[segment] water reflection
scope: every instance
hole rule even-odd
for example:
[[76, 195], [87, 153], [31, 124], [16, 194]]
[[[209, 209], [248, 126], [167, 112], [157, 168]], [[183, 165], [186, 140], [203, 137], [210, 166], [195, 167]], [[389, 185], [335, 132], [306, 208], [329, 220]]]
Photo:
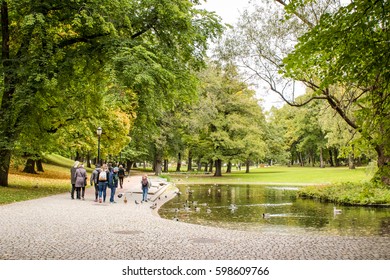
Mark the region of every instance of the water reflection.
[[362, 236], [378, 235], [383, 236], [390, 236], [390, 209], [386, 208], [352, 207], [338, 206], [342, 213], [335, 212], [333, 204], [322, 203], [312, 200], [296, 198], [296, 187], [272, 187], [253, 185], [192, 185], [190, 186], [179, 186], [180, 194], [160, 208], [159, 213], [162, 218], [173, 219], [184, 222], [235, 229], [266, 232], [316, 234]]

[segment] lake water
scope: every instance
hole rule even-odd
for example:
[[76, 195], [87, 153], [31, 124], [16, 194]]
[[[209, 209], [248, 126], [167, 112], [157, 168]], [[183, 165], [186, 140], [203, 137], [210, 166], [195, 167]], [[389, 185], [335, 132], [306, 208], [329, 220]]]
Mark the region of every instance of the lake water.
[[297, 198], [297, 188], [293, 187], [249, 185], [196, 185], [186, 186], [182, 185], [178, 187], [181, 193], [160, 208], [159, 214], [162, 218], [171, 219], [176, 219], [180, 222], [184, 222], [225, 228], [264, 232], [273, 232], [291, 234], [318, 234], [352, 236], [390, 236], [390, 208], [337, 206], [341, 213], [334, 213], [334, 204], [315, 201], [308, 199]]

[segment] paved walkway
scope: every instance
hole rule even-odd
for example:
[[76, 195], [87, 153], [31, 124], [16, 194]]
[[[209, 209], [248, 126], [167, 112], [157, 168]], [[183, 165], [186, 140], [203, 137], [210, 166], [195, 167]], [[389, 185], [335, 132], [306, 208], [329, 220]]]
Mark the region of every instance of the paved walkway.
[[[0, 259], [54, 259], [59, 260], [63, 259], [74, 260], [105, 259], [116, 260], [147, 259], [151, 260], [180, 259], [184, 260], [193, 259], [225, 259], [275, 259], [279, 260], [322, 259], [390, 259], [390, 237], [348, 237], [307, 235], [294, 235], [246, 232], [188, 224], [160, 218], [150, 207], [154, 202], [135, 204], [135, 200], [140, 200], [140, 176], [126, 177], [124, 189], [116, 191], [125, 194], [128, 202], [124, 204], [124, 196], [115, 204], [94, 202], [94, 188], [87, 189], [86, 200], [71, 200], [69, 193], [7, 205], [0, 206]], [[174, 195], [172, 188], [167, 188], [161, 198], [154, 201], [160, 205]]]

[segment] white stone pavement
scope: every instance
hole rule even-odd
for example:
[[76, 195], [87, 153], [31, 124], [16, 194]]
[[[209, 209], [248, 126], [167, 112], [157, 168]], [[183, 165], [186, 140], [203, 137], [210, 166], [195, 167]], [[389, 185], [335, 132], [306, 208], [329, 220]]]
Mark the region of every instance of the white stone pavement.
[[[129, 201], [124, 204], [124, 199], [116, 196], [117, 204], [94, 203], [94, 188], [87, 188], [86, 201], [71, 200], [69, 193], [33, 200], [0, 206], [0, 260], [52, 260], [88, 260], [92, 259], [103, 260], [127, 260], [138, 259], [161, 260], [170, 259], [191, 260], [204, 259], [242, 260], [246, 259], [295, 260], [307, 259], [311, 260], [372, 259], [390, 259], [390, 237], [348, 237], [313, 235], [303, 235], [247, 232], [188, 224], [160, 218], [150, 207], [153, 202], [136, 205], [134, 200], [140, 200], [140, 176], [133, 176], [125, 179], [124, 189], [118, 189], [116, 193], [123, 192]], [[160, 206], [174, 195], [173, 190], [169, 187], [161, 198], [154, 201]]]

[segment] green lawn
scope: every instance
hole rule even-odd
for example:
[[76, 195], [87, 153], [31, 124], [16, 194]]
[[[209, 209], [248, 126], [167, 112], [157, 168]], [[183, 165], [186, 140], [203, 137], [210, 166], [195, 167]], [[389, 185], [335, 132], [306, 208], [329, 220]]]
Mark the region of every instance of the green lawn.
[[172, 172], [168, 175], [174, 183], [198, 183], [212, 184], [216, 183], [241, 184], [281, 184], [308, 185], [329, 184], [343, 182], [354, 182], [356, 183], [367, 182], [373, 177], [373, 171], [366, 167], [361, 167], [351, 170], [346, 167], [330, 168], [302, 167], [294, 167], [272, 166], [273, 167], [254, 168], [250, 170], [250, 173], [245, 173], [245, 171], [234, 171], [230, 174], [223, 173], [223, 177], [214, 177], [213, 174], [189, 173], [177, 174], [179, 173]]
[[11, 168], [9, 176], [9, 187], [0, 187], [0, 205], [10, 203], [38, 198], [70, 191], [71, 187], [70, 180], [70, 169], [74, 162], [70, 160], [57, 155], [51, 155], [46, 158], [46, 163], [43, 163], [44, 171], [37, 174], [26, 174], [21, 171], [22, 167], [16, 168]]
[[[271, 166], [273, 167], [252, 168], [248, 174], [243, 170], [239, 171], [235, 170], [230, 174], [223, 173], [223, 177], [214, 177], [213, 174], [205, 174], [200, 172], [182, 173], [171, 172], [163, 175], [178, 184], [186, 183], [191, 184], [263, 184], [286, 185], [298, 186], [309, 185], [326, 185], [345, 182], [350, 182], [359, 184], [369, 182], [375, 170], [369, 167], [361, 167], [354, 170], [350, 170], [346, 167], [333, 168], [297, 167], [293, 167]], [[70, 171], [73, 161], [56, 155], [51, 155], [47, 157], [44, 167], [45, 172], [33, 175], [24, 173], [19, 169], [12, 168], [9, 177], [9, 187], [0, 187], [0, 204], [4, 204], [31, 199], [67, 192], [70, 190]]]

